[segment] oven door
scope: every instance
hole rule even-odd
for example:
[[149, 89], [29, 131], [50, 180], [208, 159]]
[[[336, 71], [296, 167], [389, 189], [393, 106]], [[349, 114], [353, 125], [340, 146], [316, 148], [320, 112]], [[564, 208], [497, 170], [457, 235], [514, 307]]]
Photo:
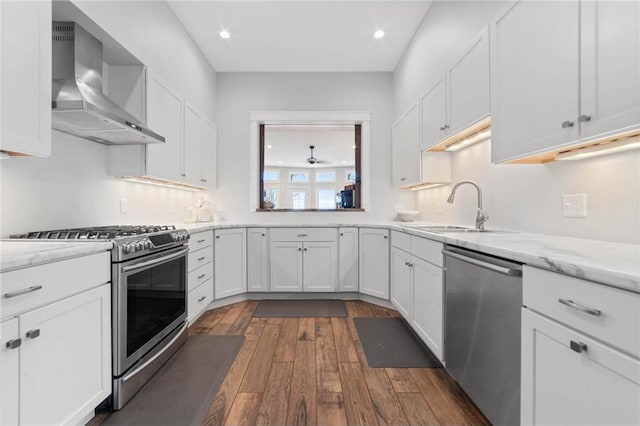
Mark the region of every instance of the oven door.
[[113, 340], [113, 360], [114, 376], [121, 376], [144, 355], [163, 351], [161, 347], [155, 347], [164, 337], [186, 320], [186, 310], [187, 258], [188, 248], [180, 247], [129, 261], [113, 265]]

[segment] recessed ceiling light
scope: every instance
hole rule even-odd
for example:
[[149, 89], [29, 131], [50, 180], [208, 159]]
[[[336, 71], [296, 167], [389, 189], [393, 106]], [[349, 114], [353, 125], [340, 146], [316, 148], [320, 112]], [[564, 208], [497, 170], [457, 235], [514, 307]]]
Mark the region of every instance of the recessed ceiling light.
[[272, 145], [267, 145], [267, 148], [270, 149], [272, 148]]
[[374, 34], [374, 38], [379, 39], [383, 38], [385, 34], [386, 33], [382, 30], [377, 30]]
[[229, 39], [230, 37], [230, 33], [226, 30], [221, 30], [219, 34], [221, 38], [225, 39]]

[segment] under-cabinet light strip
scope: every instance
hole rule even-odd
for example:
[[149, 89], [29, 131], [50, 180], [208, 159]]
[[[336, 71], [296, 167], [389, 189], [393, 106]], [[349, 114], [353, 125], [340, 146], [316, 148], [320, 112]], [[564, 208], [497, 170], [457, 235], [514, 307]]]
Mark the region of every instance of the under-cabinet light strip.
[[555, 160], [579, 160], [598, 156], [627, 151], [640, 148], [640, 135], [630, 137], [602, 142], [561, 152], [556, 155]]
[[139, 183], [147, 184], [169, 188], [184, 190], [195, 192], [207, 190], [207, 188], [193, 185], [184, 184], [152, 178], [146, 177], [136, 177], [120, 177], [121, 180]]

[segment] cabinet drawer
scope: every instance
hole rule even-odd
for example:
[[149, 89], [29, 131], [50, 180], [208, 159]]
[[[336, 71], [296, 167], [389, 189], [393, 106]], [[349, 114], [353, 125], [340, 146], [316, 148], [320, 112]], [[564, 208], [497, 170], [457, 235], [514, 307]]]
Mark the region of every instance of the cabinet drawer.
[[213, 258], [213, 247], [207, 247], [200, 250], [194, 251], [190, 251], [188, 255], [188, 271], [191, 272], [200, 267], [208, 263], [212, 262]]
[[337, 228], [272, 228], [270, 231], [270, 239], [275, 242], [286, 241], [337, 241]]
[[214, 263], [210, 262], [206, 264], [189, 272], [188, 277], [188, 292], [194, 289], [200, 285], [205, 281], [213, 277], [213, 264]]
[[[523, 270], [523, 304], [532, 309], [580, 331], [615, 346], [636, 356], [640, 356], [640, 294], [536, 268], [525, 266]], [[601, 312], [585, 312], [586, 309], [596, 310]]]
[[213, 245], [213, 230], [208, 231], [194, 233], [190, 235], [189, 244], [190, 251], [195, 251]]
[[442, 253], [443, 247], [442, 243], [425, 238], [411, 236], [411, 254], [416, 257], [420, 258], [437, 266], [442, 267], [443, 265], [443, 257]]
[[396, 231], [391, 231], [391, 245], [407, 252], [411, 252], [411, 235]]
[[111, 271], [111, 261], [109, 252], [104, 252], [23, 269], [2, 273], [0, 279], [2, 283], [1, 310], [3, 318], [58, 300], [110, 281]]
[[188, 319], [191, 324], [199, 315], [206, 306], [213, 301], [214, 288], [213, 287], [213, 279], [211, 278], [188, 293]]

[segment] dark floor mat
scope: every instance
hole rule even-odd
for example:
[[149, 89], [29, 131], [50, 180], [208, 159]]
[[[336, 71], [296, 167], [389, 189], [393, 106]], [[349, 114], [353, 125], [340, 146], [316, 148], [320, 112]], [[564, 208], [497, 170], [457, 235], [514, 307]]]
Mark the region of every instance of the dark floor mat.
[[200, 425], [204, 419], [244, 340], [244, 336], [218, 336], [196, 335], [190, 337], [178, 351], [122, 409], [110, 415], [103, 424], [111, 425]]
[[402, 319], [396, 318], [354, 318], [353, 320], [368, 362], [369, 366], [373, 368], [441, 368], [442, 366], [437, 359], [417, 338]]
[[283, 318], [316, 317], [347, 317], [348, 315], [344, 302], [341, 300], [266, 300], [260, 302], [253, 312], [252, 317]]

